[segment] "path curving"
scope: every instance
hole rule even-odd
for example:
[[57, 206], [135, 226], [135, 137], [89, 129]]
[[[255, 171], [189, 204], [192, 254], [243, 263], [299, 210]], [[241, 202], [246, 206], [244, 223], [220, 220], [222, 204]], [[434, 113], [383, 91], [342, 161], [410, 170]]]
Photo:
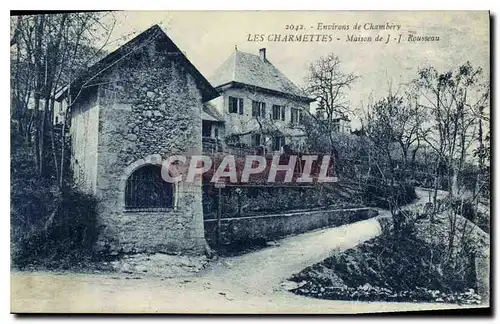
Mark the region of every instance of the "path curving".
[[[192, 277], [164, 279], [156, 278], [140, 279], [136, 280], [109, 274], [97, 275], [66, 273], [61, 274], [34, 272], [11, 272], [11, 311], [38, 312], [62, 312], [175, 313], [347, 313], [387, 312], [434, 309], [446, 309], [459, 307], [457, 305], [418, 303], [391, 303], [320, 300], [296, 295], [286, 290], [281, 284], [293, 274], [328, 257], [331, 253], [353, 247], [380, 234], [381, 229], [377, 217], [389, 217], [389, 212], [382, 209], [380, 215], [374, 218], [334, 228], [323, 229], [281, 239], [275, 245], [257, 251], [234, 257], [220, 259], [208, 269]], [[419, 204], [427, 202], [426, 192], [420, 189], [416, 191], [420, 198], [413, 204]]]

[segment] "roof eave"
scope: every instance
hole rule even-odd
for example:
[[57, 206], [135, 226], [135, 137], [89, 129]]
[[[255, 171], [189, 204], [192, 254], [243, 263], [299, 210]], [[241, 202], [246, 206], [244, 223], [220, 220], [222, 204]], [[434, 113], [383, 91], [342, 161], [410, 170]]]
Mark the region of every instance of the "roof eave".
[[265, 88], [249, 84], [239, 82], [235, 81], [231, 81], [217, 86], [215, 88], [218, 92], [222, 92], [232, 87], [250, 87], [257, 90], [280, 96], [285, 96], [296, 100], [305, 102], [310, 103], [316, 101], [315, 99], [291, 93]]
[[[205, 102], [212, 100], [220, 95], [218, 92], [193, 64], [189, 60], [181, 50], [177, 46], [161, 27], [157, 25], [154, 25], [149, 28], [110, 53], [87, 69], [86, 70], [87, 73], [100, 64], [109, 65], [111, 61], [117, 57], [125, 55], [122, 50], [124, 48], [130, 48], [143, 41], [145, 37], [158, 31], [162, 34], [153, 37], [166, 37], [168, 41], [170, 41], [174, 48], [181, 56], [195, 79], [199, 82], [200, 90], [202, 93], [202, 101]], [[63, 92], [55, 98], [58, 102], [63, 100], [67, 97], [69, 85], [60, 90]], [[83, 74], [71, 81], [70, 85], [78, 86], [86, 76]]]
[[202, 95], [202, 102], [204, 103], [216, 98], [220, 96], [220, 94], [217, 90], [213, 88], [213, 92], [212, 90], [209, 91], [211, 92], [204, 95]]

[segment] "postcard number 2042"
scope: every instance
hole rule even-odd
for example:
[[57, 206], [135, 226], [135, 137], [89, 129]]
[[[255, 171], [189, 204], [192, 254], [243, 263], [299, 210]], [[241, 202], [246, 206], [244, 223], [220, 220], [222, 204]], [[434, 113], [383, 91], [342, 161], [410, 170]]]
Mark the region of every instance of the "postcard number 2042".
[[305, 27], [301, 24], [288, 24], [286, 25], [285, 26], [285, 30], [295, 30], [293, 31], [303, 30], [304, 28]]

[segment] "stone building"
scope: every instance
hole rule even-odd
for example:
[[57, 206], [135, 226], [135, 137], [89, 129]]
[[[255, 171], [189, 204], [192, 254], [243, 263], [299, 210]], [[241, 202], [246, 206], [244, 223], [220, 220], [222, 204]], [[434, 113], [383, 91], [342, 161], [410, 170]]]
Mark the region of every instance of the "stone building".
[[258, 55], [235, 50], [227, 60], [220, 66], [209, 80], [222, 95], [210, 102], [223, 117], [225, 124], [225, 134], [228, 139], [228, 144], [243, 145], [251, 148], [260, 147], [267, 151], [281, 151], [286, 144], [299, 149], [304, 141], [304, 133], [300, 127], [302, 114], [310, 109], [310, 104], [314, 99], [309, 98], [267, 59], [266, 48], [261, 48]]
[[70, 108], [70, 130], [72, 142], [72, 166], [76, 182], [82, 189], [96, 194], [99, 200], [99, 223], [101, 228], [98, 246], [101, 250], [112, 252], [139, 252], [180, 251], [188, 253], [200, 253], [205, 245], [202, 205], [201, 183], [181, 183], [171, 184], [161, 179], [160, 163], [167, 156], [188, 153], [200, 153], [202, 149], [202, 120], [204, 103], [220, 95], [192, 64], [161, 28], [155, 25], [105, 57], [73, 82], [57, 100], [74, 102]]

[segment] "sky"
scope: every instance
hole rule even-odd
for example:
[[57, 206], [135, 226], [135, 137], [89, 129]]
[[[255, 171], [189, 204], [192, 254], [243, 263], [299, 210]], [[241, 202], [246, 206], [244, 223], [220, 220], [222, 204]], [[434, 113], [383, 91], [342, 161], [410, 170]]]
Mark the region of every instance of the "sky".
[[[414, 78], [419, 68], [433, 66], [439, 71], [446, 71], [468, 61], [484, 70], [485, 77], [489, 78], [489, 17], [487, 11], [376, 11], [187, 11], [130, 11], [115, 13], [116, 23], [111, 39], [121, 39], [126, 35], [137, 34], [155, 24], [161, 25], [170, 37], [205, 77], [209, 78], [213, 73], [231, 54], [237, 45], [238, 50], [256, 54], [260, 48], [266, 48], [268, 60], [272, 63], [297, 85], [303, 86], [309, 63], [330, 53], [338, 55], [342, 62], [342, 69], [346, 72], [353, 72], [360, 76], [348, 94], [351, 107], [360, 108], [386, 95], [390, 89], [397, 90], [399, 84], [404, 84]], [[312, 34], [331, 35], [333, 42], [270, 42], [268, 37], [275, 34]], [[408, 34], [416, 36], [438, 36], [440, 41], [408, 42]], [[318, 30], [318, 23], [325, 25], [348, 25], [350, 30]], [[364, 30], [365, 25], [400, 26], [398, 30]], [[372, 42], [347, 42], [348, 35], [372, 37]], [[249, 35], [264, 34], [264, 41], [249, 41]], [[106, 50], [112, 50], [125, 42], [121, 40], [111, 44]], [[303, 30], [286, 30], [287, 25], [302, 26]], [[361, 26], [361, 30], [352, 30], [356, 22]], [[378, 34], [382, 37], [382, 42], [373, 41]], [[352, 127], [356, 128], [358, 122], [354, 119]], [[401, 42], [394, 41], [401, 33]], [[391, 41], [385, 44], [389, 33]]]

